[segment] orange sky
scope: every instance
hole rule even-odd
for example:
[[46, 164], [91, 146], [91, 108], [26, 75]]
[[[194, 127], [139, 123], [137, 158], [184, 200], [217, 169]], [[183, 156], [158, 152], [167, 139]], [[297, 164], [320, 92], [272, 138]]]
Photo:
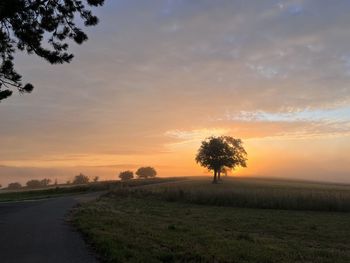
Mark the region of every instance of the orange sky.
[[26, 80], [36, 85], [34, 94], [23, 96], [18, 94], [0, 103], [0, 184], [37, 178], [49, 177], [64, 182], [80, 172], [106, 179], [116, 178], [117, 173], [125, 169], [135, 169], [142, 165], [154, 165], [162, 176], [202, 175], [207, 172], [193, 161], [201, 140], [212, 135], [229, 135], [243, 140], [248, 152], [248, 168], [238, 170], [233, 174], [296, 178], [350, 183], [350, 106], [350, 31], [348, 31], [350, 3], [332, 4], [327, 1], [305, 1], [301, 0], [275, 1], [200, 1], [130, 1], [108, 1], [103, 8], [96, 10], [102, 22], [95, 28], [89, 30], [89, 42], [81, 47], [71, 46], [76, 57], [70, 65], [51, 66], [35, 57], [19, 55], [16, 59], [16, 64]]

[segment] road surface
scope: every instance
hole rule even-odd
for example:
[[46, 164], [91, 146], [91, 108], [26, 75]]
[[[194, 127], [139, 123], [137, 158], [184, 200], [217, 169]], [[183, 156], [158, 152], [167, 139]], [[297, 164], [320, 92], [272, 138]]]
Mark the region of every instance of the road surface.
[[102, 193], [91, 193], [81, 195], [69, 196], [37, 201], [28, 201], [8, 203], [0, 203], [0, 263], [94, 263], [98, 262], [94, 254], [90, 252], [80, 234], [75, 231], [73, 227], [66, 222], [66, 216], [70, 209], [80, 202], [87, 201], [97, 197]]

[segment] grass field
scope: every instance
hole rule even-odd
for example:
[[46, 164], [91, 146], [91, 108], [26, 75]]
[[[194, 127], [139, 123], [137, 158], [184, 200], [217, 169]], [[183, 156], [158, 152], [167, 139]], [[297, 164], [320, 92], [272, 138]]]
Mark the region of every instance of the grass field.
[[350, 213], [348, 213], [350, 187], [345, 185], [251, 179], [224, 180], [221, 184], [214, 185], [207, 179], [200, 179], [133, 187], [118, 187], [99, 200], [79, 207], [73, 214], [73, 222], [95, 248], [105, 262], [333, 262], [350, 262]]
[[[343, 185], [307, 182], [250, 178], [242, 178], [230, 179], [228, 178], [221, 183], [216, 185], [209, 182], [208, 179], [195, 179], [179, 182], [175, 184], [165, 184], [132, 189], [133, 195], [157, 197], [162, 200], [195, 203], [197, 204], [242, 207], [278, 209], [298, 210], [337, 211], [346, 211], [350, 212], [350, 185]], [[124, 189], [125, 192], [131, 189]]]
[[25, 200], [29, 200], [51, 198], [67, 195], [78, 194], [89, 192], [104, 191], [122, 187], [127, 186], [135, 186], [146, 185], [160, 182], [164, 182], [178, 180], [182, 180], [182, 178], [169, 178], [165, 179], [156, 178], [152, 179], [132, 180], [127, 182], [115, 181], [103, 181], [95, 183], [91, 183], [83, 185], [68, 185], [50, 186], [46, 188], [42, 189], [30, 189], [24, 188], [20, 190], [9, 191], [7, 190], [0, 190], [0, 202], [18, 201]]

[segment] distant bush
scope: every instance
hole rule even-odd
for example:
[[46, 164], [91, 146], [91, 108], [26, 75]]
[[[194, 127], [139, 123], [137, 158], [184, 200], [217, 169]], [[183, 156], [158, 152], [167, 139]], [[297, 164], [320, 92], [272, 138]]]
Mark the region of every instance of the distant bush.
[[73, 181], [73, 184], [85, 184], [89, 183], [89, 177], [81, 173], [78, 175], [76, 175]]
[[41, 180], [29, 180], [26, 184], [27, 187], [30, 188], [41, 188], [46, 187], [50, 184], [51, 180], [49, 179], [45, 179]]
[[99, 176], [96, 176], [93, 178], [93, 182], [98, 182], [99, 180]]
[[29, 180], [26, 184], [28, 188], [39, 188], [46, 187], [50, 184], [51, 180], [49, 179], [44, 179], [42, 180]]
[[38, 180], [31, 180], [26, 183], [26, 184], [28, 188], [41, 188], [42, 186], [41, 182]]
[[134, 178], [134, 176], [133, 172], [128, 170], [129, 171], [125, 171], [121, 172], [120, 171], [119, 178], [123, 181], [129, 180]]
[[152, 167], [140, 167], [136, 172], [136, 176], [137, 174], [139, 178], [154, 178], [157, 174], [156, 170]]
[[11, 183], [7, 185], [9, 186], [7, 188], [10, 190], [17, 190], [23, 187], [22, 186], [20, 183], [16, 182], [15, 183]]

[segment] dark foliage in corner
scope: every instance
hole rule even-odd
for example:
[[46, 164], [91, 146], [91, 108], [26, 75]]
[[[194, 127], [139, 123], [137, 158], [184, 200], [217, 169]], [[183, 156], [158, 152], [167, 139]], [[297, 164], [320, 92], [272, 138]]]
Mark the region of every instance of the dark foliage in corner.
[[23, 93], [30, 93], [34, 88], [32, 84], [23, 84], [21, 75], [17, 73], [14, 67], [14, 55], [16, 51], [24, 51], [30, 54], [34, 54], [44, 59], [52, 64], [58, 64], [69, 63], [74, 55], [68, 52], [69, 45], [67, 41], [72, 40], [77, 44], [81, 44], [88, 39], [87, 35], [76, 25], [76, 16], [79, 15], [83, 21], [86, 27], [98, 24], [98, 19], [87, 7], [102, 6], [105, 0], [1, 0], [0, 5], [0, 101], [12, 95], [14, 88]]

